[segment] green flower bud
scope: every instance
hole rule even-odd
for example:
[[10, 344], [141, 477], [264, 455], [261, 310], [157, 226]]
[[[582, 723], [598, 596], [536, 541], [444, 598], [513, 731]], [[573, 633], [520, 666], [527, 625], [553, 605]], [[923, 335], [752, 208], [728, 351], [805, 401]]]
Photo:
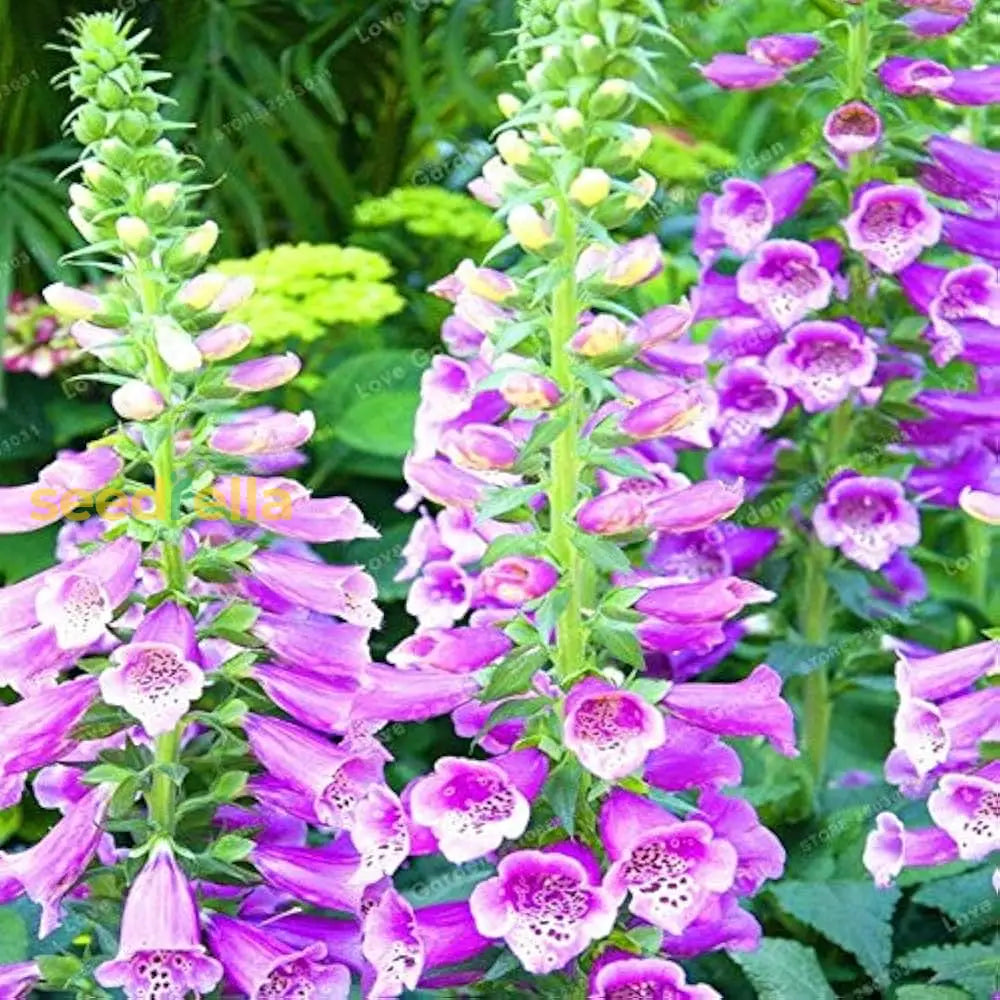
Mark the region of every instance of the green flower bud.
[[580, 72], [586, 74], [595, 74], [599, 73], [608, 57], [608, 49], [604, 42], [596, 35], [588, 33], [580, 38], [578, 47], [574, 53], [576, 65]]
[[631, 84], [627, 80], [619, 78], [613, 78], [604, 81], [591, 97], [588, 110], [594, 115], [601, 118], [612, 118], [625, 108], [631, 94]]
[[73, 134], [81, 144], [86, 145], [97, 141], [105, 136], [108, 122], [105, 114], [99, 109], [91, 105], [85, 105], [73, 125]]
[[83, 185], [75, 183], [69, 186], [68, 192], [73, 205], [83, 212], [85, 212], [89, 215], [95, 213], [100, 210], [100, 204], [92, 191]]
[[125, 111], [119, 118], [115, 126], [115, 134], [132, 146], [139, 146], [153, 141], [158, 134], [158, 130], [151, 125], [149, 117], [141, 112], [129, 109]]
[[125, 185], [114, 171], [96, 159], [90, 159], [82, 162], [82, 175], [87, 185], [97, 193], [106, 198], [117, 199], [122, 197], [126, 192]]
[[143, 199], [143, 213], [150, 221], [161, 223], [168, 219], [181, 202], [182, 186], [179, 182], [165, 182], [155, 184], [148, 189]]
[[599, 17], [601, 6], [600, 0], [572, 0], [571, 6], [574, 19], [579, 26], [589, 31], [596, 31], [600, 26]]
[[145, 221], [135, 216], [122, 216], [115, 222], [115, 231], [120, 241], [126, 249], [139, 254], [148, 254], [156, 244], [148, 225]]
[[95, 91], [95, 98], [98, 104], [109, 110], [119, 110], [125, 108], [129, 102], [129, 95], [113, 80], [107, 76], [102, 76], [97, 84]]
[[509, 93], [501, 93], [497, 98], [497, 104], [501, 112], [505, 118], [510, 119], [516, 116], [520, 111], [524, 104], [514, 95]]
[[125, 173], [132, 168], [135, 158], [135, 151], [117, 137], [112, 137], [100, 143], [97, 149], [98, 156], [101, 161], [120, 173]]
[[571, 148], [575, 147], [584, 137], [585, 119], [578, 109], [571, 107], [564, 107], [555, 112], [553, 119], [553, 129], [558, 138], [566, 145]]

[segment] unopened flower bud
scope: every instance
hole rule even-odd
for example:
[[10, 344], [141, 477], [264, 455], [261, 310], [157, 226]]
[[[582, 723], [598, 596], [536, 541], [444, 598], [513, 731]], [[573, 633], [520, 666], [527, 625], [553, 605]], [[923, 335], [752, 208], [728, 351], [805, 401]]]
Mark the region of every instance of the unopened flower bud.
[[253, 280], [248, 276], [237, 276], [229, 279], [211, 304], [212, 312], [224, 313], [237, 308], [248, 300], [253, 294], [255, 286]]
[[507, 195], [522, 183], [517, 173], [503, 162], [499, 156], [490, 158], [483, 166], [482, 171], [483, 178], [492, 190], [501, 196]]
[[556, 111], [553, 117], [553, 121], [556, 131], [564, 141], [569, 138], [577, 136], [582, 133], [585, 123], [583, 116], [579, 110], [573, 107], [564, 107]]
[[87, 212], [94, 212], [99, 210], [100, 206], [97, 199], [92, 191], [87, 187], [78, 183], [74, 183], [69, 186], [68, 192], [74, 207]]
[[252, 338], [252, 332], [249, 326], [242, 324], [228, 324], [210, 329], [199, 335], [196, 340], [196, 344], [204, 359], [211, 361], [224, 360], [236, 355], [248, 346]]
[[301, 370], [301, 361], [294, 353], [288, 352], [282, 355], [268, 356], [247, 361], [233, 367], [226, 378], [226, 384], [241, 391], [266, 391], [280, 386], [294, 379]]
[[144, 421], [152, 419], [162, 413], [165, 407], [162, 395], [150, 385], [138, 380], [130, 380], [119, 387], [112, 393], [111, 400], [112, 406], [119, 415], [127, 420]]
[[67, 213], [74, 226], [89, 244], [99, 242], [100, 235], [92, 224], [88, 222], [83, 212], [80, 207], [72, 204]]
[[585, 207], [590, 208], [600, 203], [610, 194], [611, 186], [611, 179], [607, 172], [598, 168], [583, 168], [572, 183], [569, 190], [570, 197]]
[[479, 584], [484, 594], [503, 606], [518, 607], [524, 603], [541, 597], [553, 589], [559, 581], [559, 573], [553, 565], [544, 560], [518, 556], [509, 556], [501, 559], [485, 568], [480, 575]]
[[622, 432], [638, 440], [647, 440], [675, 433], [700, 419], [705, 414], [705, 402], [695, 390], [680, 389], [636, 405], [622, 420], [620, 426]]
[[208, 309], [222, 291], [228, 280], [227, 276], [220, 272], [214, 271], [201, 274], [187, 282], [182, 286], [177, 295], [178, 303], [198, 311]]
[[588, 33], [581, 36], [574, 54], [578, 69], [584, 74], [597, 74], [603, 67], [609, 53], [603, 40], [596, 35]]
[[185, 252], [192, 255], [207, 256], [215, 246], [219, 235], [219, 228], [214, 220], [207, 220], [184, 238], [182, 245]]
[[652, 141], [652, 133], [649, 129], [641, 127], [634, 127], [621, 147], [623, 154], [636, 160], [640, 159], [647, 151]]
[[46, 287], [42, 293], [45, 300], [54, 310], [62, 316], [69, 319], [89, 319], [99, 312], [101, 308], [101, 300], [95, 295], [62, 283], [55, 283]]
[[587, 533], [605, 536], [614, 536], [629, 533], [645, 526], [646, 514], [642, 499], [635, 493], [620, 490], [602, 494], [583, 504], [575, 517], [581, 529]]
[[476, 471], [507, 470], [516, 465], [519, 455], [519, 449], [516, 441], [508, 431], [488, 425], [473, 424], [445, 432], [438, 447], [458, 467]]
[[192, 337], [172, 320], [160, 317], [154, 321], [154, 335], [156, 348], [160, 356], [172, 371], [184, 374], [201, 368], [203, 359]]
[[586, 357], [598, 357], [616, 351], [625, 344], [627, 337], [627, 329], [621, 321], [609, 314], [602, 314], [592, 321], [580, 328], [570, 341], [570, 347], [577, 353]]
[[558, 386], [549, 379], [526, 372], [514, 372], [506, 376], [498, 391], [506, 402], [512, 406], [524, 409], [546, 410], [556, 405], [561, 397]]
[[517, 293], [517, 284], [503, 272], [488, 268], [478, 268], [472, 260], [467, 258], [458, 265], [455, 275], [467, 290], [492, 302], [501, 303]]
[[165, 215], [176, 205], [182, 189], [181, 185], [176, 182], [165, 182], [152, 185], [147, 191], [143, 201], [144, 207], [158, 209]]
[[628, 81], [620, 78], [614, 78], [605, 81], [600, 85], [590, 100], [589, 109], [591, 113], [599, 117], [611, 117], [623, 110], [631, 93], [631, 86]]
[[508, 119], [515, 117], [520, 111], [524, 104], [515, 95], [508, 93], [501, 93], [497, 99], [497, 103], [500, 110], [504, 117]]
[[656, 191], [657, 186], [655, 178], [650, 174], [641, 170], [639, 175], [630, 188], [632, 192], [626, 197], [625, 204], [626, 208], [632, 211], [637, 211], [649, 203]]
[[509, 130], [500, 134], [496, 140], [496, 147], [501, 157], [506, 164], [512, 167], [523, 166], [530, 162], [532, 154], [531, 146], [523, 139], [517, 130]]
[[534, 207], [526, 204], [515, 205], [508, 216], [506, 223], [511, 234], [524, 249], [530, 251], [537, 251], [550, 246], [555, 242], [555, 235], [552, 227], [539, 213]]
[[122, 216], [115, 222], [115, 230], [124, 247], [128, 250], [138, 253], [147, 253], [152, 247], [154, 243], [151, 231], [145, 221], [135, 216]]

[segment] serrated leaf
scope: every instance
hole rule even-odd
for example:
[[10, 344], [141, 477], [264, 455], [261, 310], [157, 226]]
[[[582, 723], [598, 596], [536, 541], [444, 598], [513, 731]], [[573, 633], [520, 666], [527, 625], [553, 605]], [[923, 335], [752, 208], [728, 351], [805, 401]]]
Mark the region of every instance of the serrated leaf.
[[539, 490], [538, 486], [533, 485], [524, 487], [495, 489], [488, 492], [483, 500], [477, 507], [477, 515], [479, 520], [488, 520], [511, 512], [528, 503]]
[[29, 953], [29, 930], [24, 920], [19, 913], [10, 908], [0, 908], [0, 964], [11, 964], [25, 960]]
[[576, 812], [583, 773], [578, 763], [573, 758], [567, 758], [551, 772], [544, 788], [543, 797], [552, 809], [568, 836], [572, 837], [575, 833], [576, 821]]
[[580, 532], [574, 532], [572, 537], [574, 546], [592, 563], [599, 569], [608, 572], [628, 572], [631, 568], [631, 563], [620, 547], [613, 542]]
[[924, 885], [913, 896], [914, 901], [923, 906], [938, 910], [946, 915], [957, 929], [969, 929], [988, 921], [996, 923], [1000, 918], [1000, 900], [992, 890], [990, 870], [985, 867], [973, 871], [935, 881]]
[[992, 996], [1000, 985], [1000, 937], [990, 944], [974, 943], [948, 946], [920, 948], [901, 957], [900, 963], [904, 968], [916, 970], [930, 970], [934, 972], [933, 983], [939, 980], [958, 985], [968, 990], [977, 998]]
[[897, 1000], [969, 1000], [969, 994], [962, 990], [948, 987], [917, 985], [900, 987], [895, 996]]
[[634, 624], [614, 621], [599, 615], [592, 624], [591, 633], [594, 640], [602, 646], [616, 659], [638, 669], [642, 669], [644, 662], [642, 650], [636, 635]]
[[836, 996], [825, 978], [814, 950], [793, 940], [773, 938], [765, 938], [755, 952], [729, 952], [729, 957], [741, 967], [756, 990], [760, 1000], [835, 1000]]
[[772, 886], [771, 891], [785, 912], [814, 929], [836, 945], [854, 956], [862, 967], [877, 981], [883, 983], [888, 981], [888, 968], [892, 958], [892, 916], [900, 895], [899, 888], [879, 889], [870, 881], [810, 882], [786, 881]]

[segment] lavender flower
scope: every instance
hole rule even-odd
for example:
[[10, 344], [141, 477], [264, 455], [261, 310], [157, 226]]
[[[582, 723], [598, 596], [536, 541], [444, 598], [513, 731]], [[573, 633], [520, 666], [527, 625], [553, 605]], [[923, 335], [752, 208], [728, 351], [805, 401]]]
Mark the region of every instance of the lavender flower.
[[737, 275], [738, 294], [741, 300], [756, 307], [759, 313], [785, 330], [801, 320], [811, 311], [822, 309], [829, 303], [833, 287], [832, 276], [822, 265], [818, 251], [810, 245], [791, 240], [772, 240], [758, 246], [752, 259], [742, 266]]
[[868, 569], [877, 570], [888, 562], [898, 548], [916, 545], [920, 537], [920, 526], [917, 511], [906, 499], [903, 488], [896, 481], [875, 477], [846, 475], [830, 486], [825, 499], [814, 511], [813, 521], [817, 536], [824, 545], [840, 548], [844, 556]]
[[877, 184], [862, 191], [856, 198], [854, 210], [843, 224], [850, 246], [875, 266], [887, 273], [894, 274], [915, 261], [923, 250], [938, 243], [942, 233], [942, 214], [928, 202], [925, 195], [916, 188], [900, 185]]

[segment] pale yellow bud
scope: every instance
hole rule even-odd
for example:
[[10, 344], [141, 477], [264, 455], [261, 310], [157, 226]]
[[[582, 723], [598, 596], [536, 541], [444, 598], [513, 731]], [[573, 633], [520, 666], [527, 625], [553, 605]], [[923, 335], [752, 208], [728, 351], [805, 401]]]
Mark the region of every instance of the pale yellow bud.
[[195, 256], [207, 256], [216, 244], [219, 233], [219, 226], [212, 220], [208, 220], [186, 236], [183, 242], [183, 248], [186, 253]]
[[570, 197], [585, 207], [589, 208], [598, 204], [609, 196], [611, 188], [611, 179], [607, 172], [598, 168], [585, 168], [580, 172], [572, 183], [569, 190]]
[[123, 216], [116, 221], [115, 227], [118, 237], [126, 248], [132, 250], [142, 250], [148, 247], [152, 238], [151, 232], [147, 224], [140, 218], [133, 216]]
[[625, 198], [625, 207], [630, 210], [639, 210], [649, 203], [656, 191], [657, 185], [655, 179], [647, 172], [641, 170], [638, 177], [631, 185], [632, 193]]
[[181, 184], [174, 182], [156, 184], [150, 187], [146, 193], [144, 200], [147, 204], [164, 209], [170, 209], [176, 202], [181, 190]]
[[522, 204], [514, 207], [509, 214], [507, 220], [508, 229], [511, 234], [524, 249], [531, 251], [536, 251], [551, 245], [555, 239], [552, 227], [538, 212], [533, 206]]
[[553, 117], [554, 122], [557, 128], [562, 132], [574, 132], [584, 127], [584, 119], [581, 113], [578, 109], [571, 107], [565, 107], [559, 109]]
[[505, 118], [510, 119], [516, 116], [520, 111], [524, 104], [515, 95], [508, 93], [501, 93], [497, 98], [497, 103], [501, 113]]
[[497, 137], [496, 146], [499, 153], [504, 162], [512, 167], [522, 166], [530, 162], [532, 151], [530, 146], [516, 130], [509, 130], [502, 133]]

